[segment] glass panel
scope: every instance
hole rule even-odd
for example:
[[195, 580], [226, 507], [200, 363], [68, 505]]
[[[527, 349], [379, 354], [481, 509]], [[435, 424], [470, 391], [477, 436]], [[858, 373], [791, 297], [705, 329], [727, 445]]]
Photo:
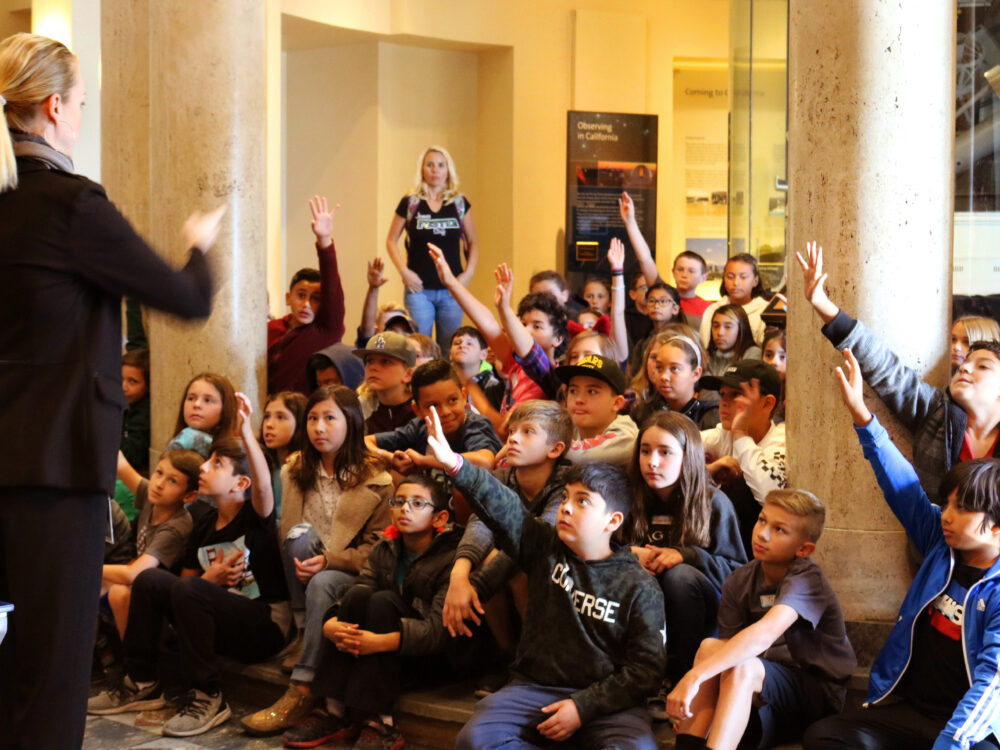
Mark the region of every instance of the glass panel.
[[730, 255], [746, 251], [758, 258], [762, 277], [771, 289], [781, 286], [785, 263], [786, 151], [787, 112], [787, 44], [788, 0], [735, 0], [731, 6], [731, 67], [732, 71], [731, 150]]
[[[955, 238], [953, 258], [953, 290], [956, 295], [985, 295], [1000, 292], [1000, 265], [997, 261], [997, 249], [1000, 245], [1000, 160], [997, 156], [1000, 134], [996, 125], [1000, 107], [1000, 0], [959, 0], [957, 21], [955, 155], [956, 164], [955, 187]], [[973, 310], [958, 299], [955, 306], [959, 313]], [[977, 311], [989, 314], [988, 307]]]

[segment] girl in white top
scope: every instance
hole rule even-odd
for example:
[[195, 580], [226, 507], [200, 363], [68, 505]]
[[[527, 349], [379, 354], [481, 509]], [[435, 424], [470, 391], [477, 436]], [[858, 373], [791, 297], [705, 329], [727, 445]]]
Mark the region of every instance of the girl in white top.
[[725, 266], [721, 288], [722, 298], [706, 309], [702, 317], [700, 330], [703, 346], [708, 347], [711, 340], [711, 324], [713, 315], [718, 308], [727, 304], [739, 304], [747, 314], [755, 343], [760, 344], [763, 340], [765, 325], [760, 315], [768, 304], [764, 288], [758, 273], [757, 260], [746, 252], [730, 257]]

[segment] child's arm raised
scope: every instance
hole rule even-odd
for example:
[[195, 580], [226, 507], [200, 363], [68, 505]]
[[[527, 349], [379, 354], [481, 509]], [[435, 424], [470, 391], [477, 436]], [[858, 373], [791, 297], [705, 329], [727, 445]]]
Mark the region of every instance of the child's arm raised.
[[378, 256], [368, 262], [367, 277], [368, 286], [363, 305], [361, 322], [359, 328], [359, 337], [368, 338], [373, 336], [376, 328], [379, 292], [381, 286], [387, 283], [388, 279], [384, 274], [384, 261]]
[[674, 721], [692, 718], [690, 707], [702, 683], [749, 659], [755, 658], [773, 644], [799, 617], [798, 612], [790, 606], [776, 603], [760, 620], [738, 632], [713, 654], [693, 667], [670, 692], [667, 699], [667, 713]]
[[806, 298], [824, 321], [822, 332], [838, 350], [851, 349], [857, 357], [863, 377], [890, 410], [912, 434], [928, 415], [945, 397], [943, 391], [922, 381], [916, 372], [902, 364], [896, 354], [861, 323], [852, 319], [828, 299], [823, 286], [827, 276], [823, 269], [823, 249], [814, 242], [807, 244], [805, 257], [799, 252], [796, 256], [803, 271], [804, 290]]
[[343, 288], [338, 268], [336, 253], [332, 238], [333, 218], [341, 206], [337, 204], [329, 211], [326, 197], [316, 196], [308, 202], [313, 218], [311, 226], [317, 241], [317, 253], [321, 283], [320, 292], [321, 302], [315, 316], [315, 322], [320, 328], [325, 329], [338, 341], [342, 338], [344, 331], [345, 304]]
[[496, 286], [494, 301], [501, 323], [513, 348], [515, 354], [521, 357], [527, 357], [534, 345], [534, 338], [517, 316], [511, 306], [511, 299], [513, 283], [513, 273], [507, 263], [501, 263], [494, 271]]
[[625, 319], [625, 289], [623, 273], [624, 261], [624, 246], [618, 238], [612, 238], [607, 256], [612, 273], [611, 320], [612, 325], [610, 338], [616, 348], [616, 361], [621, 362], [627, 360], [629, 356], [627, 331]]
[[453, 451], [444, 437], [436, 409], [431, 407], [431, 416], [427, 418], [429, 447], [448, 474], [454, 476], [455, 487], [461, 492], [480, 519], [493, 531], [498, 546], [519, 563], [533, 551], [522, 545], [522, 535], [527, 527], [532, 525], [534, 519], [524, 506], [516, 493], [502, 483], [487, 470], [467, 462]]
[[916, 472], [892, 441], [884, 428], [866, 407], [863, 397], [863, 380], [859, 364], [850, 350], [845, 348], [843, 370], [839, 368], [835, 370], [843, 401], [851, 414], [865, 457], [871, 465], [886, 501], [911, 538], [924, 555], [942, 539], [939, 508], [931, 504], [919, 481]]
[[251, 498], [254, 510], [260, 518], [268, 518], [274, 510], [274, 501], [269, 470], [266, 459], [253, 433], [250, 417], [252, 413], [252, 407], [249, 399], [244, 393], [237, 393], [239, 430], [247, 455], [251, 477]]
[[428, 242], [429, 252], [434, 263], [439, 279], [453, 296], [465, 313], [479, 330], [492, 348], [498, 359], [505, 362], [512, 354], [512, 344], [489, 309], [474, 296], [452, 273], [439, 247]]
[[122, 451], [119, 450], [117, 460], [117, 478], [123, 482], [130, 492], [136, 494], [137, 489], [143, 478], [129, 463], [125, 457]]
[[652, 285], [660, 278], [655, 261], [652, 257], [651, 251], [638, 226], [635, 214], [634, 202], [627, 192], [623, 192], [619, 200], [620, 215], [625, 225], [627, 232], [638, 262], [647, 284]]

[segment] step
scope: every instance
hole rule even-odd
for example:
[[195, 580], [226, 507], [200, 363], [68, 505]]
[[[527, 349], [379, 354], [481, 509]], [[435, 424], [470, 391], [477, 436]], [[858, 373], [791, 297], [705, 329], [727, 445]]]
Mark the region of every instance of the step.
[[[426, 689], [410, 691], [401, 695], [396, 704], [396, 718], [401, 731], [410, 744], [434, 748], [453, 748], [459, 731], [471, 715], [477, 701], [473, 682], [457, 682]], [[250, 665], [227, 662], [226, 691], [236, 690], [244, 701], [251, 705], [266, 706], [278, 698], [287, 686], [289, 678], [280, 671], [280, 658], [273, 661]], [[867, 688], [868, 669], [860, 669], [853, 675], [850, 685], [849, 701], [855, 704], [860, 703]], [[655, 722], [654, 732], [660, 748], [673, 748], [674, 734], [668, 722]], [[801, 745], [782, 745], [776, 750], [797, 750]], [[247, 699], [258, 695], [258, 700]]]

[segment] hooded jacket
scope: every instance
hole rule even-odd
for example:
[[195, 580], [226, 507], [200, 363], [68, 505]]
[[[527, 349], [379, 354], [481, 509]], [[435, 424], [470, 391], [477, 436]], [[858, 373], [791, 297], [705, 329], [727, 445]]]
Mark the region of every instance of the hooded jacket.
[[[911, 659], [916, 622], [921, 613], [948, 587], [956, 561], [955, 553], [944, 541], [941, 524], [941, 508], [931, 503], [919, 484], [916, 472], [895, 446], [875, 417], [866, 427], [856, 429], [866, 458], [872, 466], [887, 502], [913, 542], [924, 555], [924, 559], [906, 595], [893, 629], [871, 668], [868, 701], [876, 704], [890, 695], [900, 681]], [[970, 586], [965, 600], [961, 636], [969, 687], [933, 746], [934, 750], [968, 748], [990, 735], [1000, 740], [1000, 563], [998, 559], [979, 581]]]
[[364, 380], [364, 364], [353, 352], [352, 348], [342, 343], [337, 343], [318, 351], [309, 357], [307, 368], [307, 377], [310, 393], [316, 390], [318, 386], [316, 371], [333, 366], [337, 369], [343, 385], [355, 391]]

